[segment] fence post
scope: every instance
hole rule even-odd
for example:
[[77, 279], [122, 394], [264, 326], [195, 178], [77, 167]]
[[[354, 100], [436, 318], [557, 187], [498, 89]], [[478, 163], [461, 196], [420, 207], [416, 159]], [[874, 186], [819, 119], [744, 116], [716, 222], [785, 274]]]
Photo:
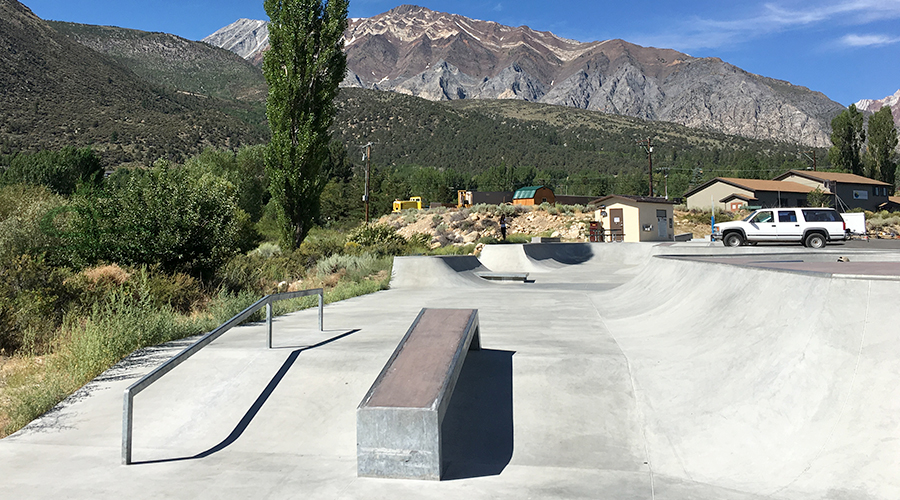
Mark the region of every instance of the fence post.
[[318, 303], [319, 325], [319, 330], [324, 332], [323, 321], [324, 297], [324, 288], [318, 295]]
[[273, 332], [272, 323], [272, 306], [271, 302], [266, 302], [266, 313], [267, 331], [267, 335], [268, 341], [267, 342], [267, 346], [270, 350], [272, 347], [272, 336], [273, 338], [272, 330]]
[[132, 461], [132, 442], [133, 420], [133, 396], [130, 390], [126, 389], [124, 393], [124, 411], [122, 441], [122, 461], [123, 465], [130, 465]]

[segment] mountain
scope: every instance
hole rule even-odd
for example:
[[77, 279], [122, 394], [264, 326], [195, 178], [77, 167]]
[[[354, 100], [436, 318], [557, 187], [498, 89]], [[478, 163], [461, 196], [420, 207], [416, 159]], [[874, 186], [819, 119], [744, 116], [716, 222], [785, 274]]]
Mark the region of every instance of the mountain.
[[[434, 100], [483, 99], [511, 99], [547, 103], [678, 124], [748, 137], [798, 143], [819, 147], [830, 145], [830, 120], [844, 108], [817, 92], [785, 82], [752, 74], [716, 58], [697, 58], [669, 49], [643, 47], [620, 40], [584, 43], [523, 27], [511, 27], [405, 4], [376, 17], [350, 20], [345, 37], [349, 71], [343, 85], [398, 92]], [[225, 39], [232, 45], [251, 50], [243, 57], [260, 62], [267, 36], [259, 22], [240, 21], [204, 39], [210, 43]]]
[[67, 145], [92, 145], [103, 157], [107, 165], [135, 161], [146, 163], [162, 157], [177, 159], [212, 145], [221, 147], [260, 142], [265, 139], [265, 132], [224, 111], [236, 108], [235, 114], [241, 114], [240, 106], [216, 99], [189, 95], [148, 82], [113, 59], [76, 42], [58, 32], [16, 0], [0, 0], [0, 59], [0, 123], [0, 153], [25, 149], [56, 148]]
[[858, 101], [855, 105], [858, 109], [865, 112], [874, 113], [878, 111], [885, 105], [890, 106], [895, 123], [899, 129], [900, 127], [900, 89], [894, 95], [886, 97], [882, 99], [874, 100], [865, 99]]
[[228, 50], [252, 62], [259, 67], [262, 63], [262, 54], [268, 46], [268, 35], [267, 22], [260, 20], [240, 19], [234, 23], [217, 31], [213, 34], [203, 39], [202, 41]]
[[107, 26], [99, 26], [65, 22], [47, 21], [55, 31], [66, 35], [70, 39], [105, 55], [137, 74], [141, 78], [160, 86], [184, 92], [222, 98], [255, 101], [264, 101], [267, 93], [266, 82], [260, 70], [242, 57], [230, 51], [201, 42], [191, 41], [168, 33], [150, 32]]

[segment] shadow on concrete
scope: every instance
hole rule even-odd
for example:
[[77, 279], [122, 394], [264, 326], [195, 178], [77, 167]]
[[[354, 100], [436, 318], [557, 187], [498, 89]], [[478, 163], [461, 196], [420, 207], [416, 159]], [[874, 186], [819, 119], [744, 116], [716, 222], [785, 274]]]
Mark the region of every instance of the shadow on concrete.
[[513, 369], [512, 360], [514, 351], [484, 350], [468, 352], [442, 426], [442, 444], [445, 466], [442, 479], [447, 480], [499, 475], [510, 461], [513, 453]]
[[593, 256], [593, 250], [590, 243], [533, 243], [523, 245], [523, 252], [530, 258], [536, 261], [543, 261], [552, 260], [562, 264], [571, 265], [576, 265], [589, 261]]
[[310, 346], [297, 349], [291, 352], [278, 371], [273, 377], [245, 414], [231, 433], [221, 442], [211, 448], [193, 456], [176, 458], [133, 462], [134, 465], [143, 464], [165, 463], [205, 458], [226, 448], [237, 440], [247, 428], [302, 352], [324, 346], [360, 331], [359, 329], [354, 329]]

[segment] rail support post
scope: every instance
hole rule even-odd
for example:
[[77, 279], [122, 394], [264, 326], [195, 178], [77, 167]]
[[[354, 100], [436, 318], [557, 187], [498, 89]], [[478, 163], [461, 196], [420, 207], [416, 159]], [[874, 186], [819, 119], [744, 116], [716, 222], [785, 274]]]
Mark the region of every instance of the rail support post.
[[318, 313], [319, 327], [319, 331], [324, 331], [323, 321], [324, 303], [324, 289], [318, 295]]
[[267, 334], [267, 348], [272, 349], [272, 339], [273, 335], [272, 318], [273, 311], [272, 310], [272, 305], [270, 302], [266, 302], [266, 312]]

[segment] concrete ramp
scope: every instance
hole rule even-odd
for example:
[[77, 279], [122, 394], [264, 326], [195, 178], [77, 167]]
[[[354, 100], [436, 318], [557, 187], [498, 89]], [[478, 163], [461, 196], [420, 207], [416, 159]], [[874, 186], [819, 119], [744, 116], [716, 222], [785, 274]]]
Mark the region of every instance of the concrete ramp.
[[479, 259], [485, 266], [496, 272], [521, 272], [546, 273], [567, 267], [590, 263], [610, 264], [632, 266], [642, 263], [648, 255], [654, 252], [655, 246], [651, 244], [554, 243], [534, 243], [530, 244], [488, 245], [483, 249]]
[[653, 258], [635, 279], [612, 291], [594, 294], [592, 300], [627, 359], [646, 435], [650, 464], [655, 474], [771, 498], [900, 498], [897, 466], [900, 462], [900, 391], [896, 380], [900, 369], [900, 319], [895, 304], [900, 292], [900, 281], [848, 279], [710, 263]]
[[393, 265], [391, 284], [391, 289], [461, 286], [478, 286], [482, 280], [475, 275], [476, 272], [485, 272], [489, 271], [475, 256], [415, 256], [413, 257], [395, 257]]

